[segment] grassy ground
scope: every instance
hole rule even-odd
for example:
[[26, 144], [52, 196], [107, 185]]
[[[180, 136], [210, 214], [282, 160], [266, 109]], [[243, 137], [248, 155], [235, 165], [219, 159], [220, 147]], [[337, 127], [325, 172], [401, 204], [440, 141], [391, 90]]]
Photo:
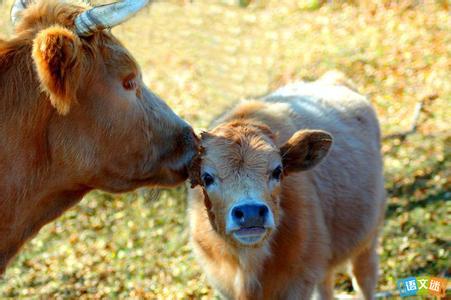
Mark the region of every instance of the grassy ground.
[[[416, 6], [416, 1], [382, 2], [378, 4], [321, 4], [315, 1], [275, 0], [261, 1], [246, 8], [221, 4], [217, 1], [195, 1], [188, 5], [175, 0], [158, 2], [138, 15], [135, 19], [114, 30], [140, 62], [148, 85], [167, 100], [174, 110], [199, 128], [206, 127], [211, 119], [238, 99], [260, 95], [291, 81], [315, 79], [329, 69], [340, 69], [356, 82], [361, 92], [369, 95], [379, 114], [383, 130], [387, 134], [408, 128], [416, 102], [426, 96], [439, 96], [434, 101], [428, 101], [417, 132], [403, 141], [391, 140], [384, 143], [386, 185], [389, 195], [386, 223], [383, 229], [381, 247], [381, 274], [378, 290], [395, 290], [395, 279], [422, 274], [443, 275], [449, 268], [451, 192], [450, 187], [450, 163], [451, 135], [449, 130], [451, 89], [451, 27], [447, 2], [438, 2]], [[190, 251], [185, 213], [185, 188], [162, 192], [159, 200], [153, 201], [153, 194], [145, 189], [122, 195], [93, 192], [56, 222], [45, 227], [23, 250], [11, 265], [0, 285], [0, 298], [48, 298], [103, 298], [125, 297], [165, 299], [212, 298], [213, 294]], [[0, 8], [0, 38], [10, 35], [8, 4], [12, 1], [7, 1]], [[349, 279], [344, 274], [337, 279], [340, 290], [350, 290]]]

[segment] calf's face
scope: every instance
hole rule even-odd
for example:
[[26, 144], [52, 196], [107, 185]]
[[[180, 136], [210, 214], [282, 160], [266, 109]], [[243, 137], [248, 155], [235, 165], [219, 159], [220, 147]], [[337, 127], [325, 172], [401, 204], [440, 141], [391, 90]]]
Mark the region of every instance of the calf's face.
[[310, 169], [323, 159], [331, 146], [332, 138], [327, 132], [315, 130], [303, 130], [297, 132], [280, 148], [275, 145], [274, 135], [267, 126], [256, 123], [245, 123], [239, 122], [219, 126], [207, 133], [203, 133], [201, 139], [202, 149], [200, 154], [194, 161], [191, 170], [191, 181], [194, 186], [198, 184], [203, 188], [205, 205], [212, 227], [231, 244], [238, 247], [259, 247], [270, 237], [272, 232], [277, 229], [280, 217], [279, 209], [280, 205], [281, 182], [283, 178], [291, 173]]

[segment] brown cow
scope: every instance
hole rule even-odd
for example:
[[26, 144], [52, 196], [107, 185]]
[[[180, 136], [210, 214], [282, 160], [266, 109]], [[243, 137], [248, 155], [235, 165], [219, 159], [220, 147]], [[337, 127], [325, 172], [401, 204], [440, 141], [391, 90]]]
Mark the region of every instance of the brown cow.
[[380, 150], [380, 133], [376, 115], [367, 100], [347, 87], [334, 83], [328, 78], [317, 82], [293, 84], [285, 87], [259, 101], [251, 101], [240, 104], [220, 118], [212, 130], [202, 135], [202, 150], [192, 167], [192, 184], [201, 186], [191, 190], [189, 198], [191, 237], [195, 252], [212, 285], [227, 299], [310, 299], [316, 285], [322, 299], [333, 299], [333, 273], [338, 266], [348, 260], [352, 260], [353, 272], [366, 299], [371, 299], [377, 280], [378, 261], [376, 251], [378, 229], [383, 217], [385, 198]]
[[16, 36], [8, 40], [0, 40], [0, 276], [4, 271], [7, 264], [27, 239], [37, 233], [42, 226], [58, 217], [66, 210], [75, 204], [89, 191], [96, 188], [113, 192], [127, 191], [143, 185], [171, 186], [183, 182], [187, 177], [186, 166], [196, 152], [196, 140], [189, 125], [175, 114], [164, 102], [145, 87], [136, 61], [110, 32], [102, 29], [116, 25], [144, 6], [148, 1], [127, 1], [85, 10], [87, 6], [70, 4], [66, 1], [41, 0], [26, 7], [18, 0], [13, 9], [13, 19], [16, 23]]

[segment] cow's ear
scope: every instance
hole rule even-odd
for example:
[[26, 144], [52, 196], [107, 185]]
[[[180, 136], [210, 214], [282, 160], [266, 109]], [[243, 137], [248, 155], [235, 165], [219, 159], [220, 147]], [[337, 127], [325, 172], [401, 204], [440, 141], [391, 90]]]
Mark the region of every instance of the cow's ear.
[[293, 172], [297, 172], [310, 169], [320, 162], [327, 154], [332, 144], [332, 137], [328, 132], [317, 130], [299, 130], [280, 148], [284, 172], [286, 174]]
[[78, 36], [71, 31], [60, 26], [53, 26], [39, 32], [33, 42], [33, 48], [32, 55], [43, 90], [48, 93], [52, 104], [60, 114], [64, 115], [68, 113], [72, 105], [76, 100], [76, 95], [81, 75], [80, 60], [81, 46], [81, 42]]

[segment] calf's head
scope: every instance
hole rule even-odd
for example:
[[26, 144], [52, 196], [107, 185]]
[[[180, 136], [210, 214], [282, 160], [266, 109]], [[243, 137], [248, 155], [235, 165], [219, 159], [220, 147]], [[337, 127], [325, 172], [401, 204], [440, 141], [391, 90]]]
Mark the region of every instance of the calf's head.
[[[33, 127], [29, 130], [37, 137], [29, 137], [35, 142], [35, 146], [52, 165], [57, 166], [62, 177], [65, 169], [72, 181], [80, 185], [112, 191], [125, 191], [144, 184], [159, 185], [171, 185], [179, 183], [187, 178], [186, 166], [196, 152], [196, 140], [189, 125], [179, 117], [157, 96], [144, 85], [140, 69], [131, 55], [107, 29], [125, 20], [132, 13], [143, 7], [149, 1], [126, 1], [88, 9], [81, 4], [73, 5], [65, 1], [36, 1], [27, 7], [26, 0], [17, 0], [12, 12], [12, 17], [16, 24], [17, 37], [4, 46], [1, 53], [11, 64], [11, 69], [19, 69], [8, 79], [13, 83], [23, 81], [13, 93], [23, 107], [20, 124], [30, 123]], [[33, 76], [22, 76], [29, 73], [31, 68]], [[18, 116], [17, 112], [10, 116]]]
[[325, 157], [332, 143], [332, 138], [327, 132], [316, 130], [302, 130], [297, 132], [281, 147], [276, 147], [274, 134], [267, 126], [256, 122], [237, 121], [220, 125], [208, 133], [202, 133], [201, 144], [201, 152], [193, 162], [190, 177], [193, 186], [200, 185], [203, 189], [205, 205], [210, 222], [215, 231], [236, 247], [259, 247], [276, 230], [280, 220], [280, 200], [281, 186], [284, 177], [296, 172], [304, 171], [313, 167]]

